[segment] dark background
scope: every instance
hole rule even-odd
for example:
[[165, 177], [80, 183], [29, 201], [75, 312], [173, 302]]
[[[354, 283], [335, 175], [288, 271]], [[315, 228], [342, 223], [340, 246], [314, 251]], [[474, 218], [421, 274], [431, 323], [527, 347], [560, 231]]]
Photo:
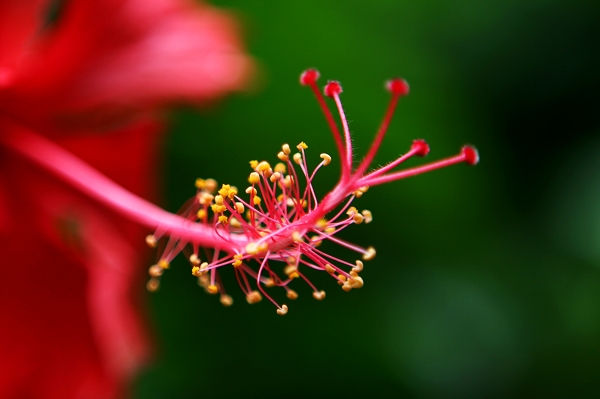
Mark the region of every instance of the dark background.
[[[245, 186], [249, 159], [274, 160], [281, 144], [305, 141], [315, 164], [319, 153], [336, 151], [312, 92], [297, 83], [300, 71], [317, 66], [323, 78], [340, 80], [344, 88], [342, 97], [359, 156], [364, 154], [380, 122], [390, 95], [383, 90], [384, 80], [400, 75], [409, 81], [412, 93], [402, 101], [377, 161], [383, 165], [408, 149], [413, 138], [425, 138], [431, 146], [430, 161], [455, 154], [465, 142], [478, 146], [482, 162], [474, 168], [463, 165], [371, 189], [356, 205], [373, 210], [374, 223], [347, 228], [342, 237], [359, 244], [376, 246], [379, 255], [364, 267], [365, 288], [345, 293], [323, 272], [312, 279], [328, 293], [324, 302], [314, 301], [307, 286], [294, 284], [301, 297], [291, 304], [288, 316], [278, 317], [269, 301], [247, 306], [232, 274], [223, 273], [236, 303], [228, 309], [198, 287], [183, 258], [163, 277], [161, 291], [148, 297], [150, 324], [155, 328], [156, 362], [139, 377], [135, 398], [217, 398], [391, 397], [395, 398], [592, 397], [600, 393], [600, 171], [600, 3], [596, 0], [412, 1], [288, 1], [220, 0], [213, 3], [236, 11], [242, 19], [250, 51], [261, 64], [261, 74], [253, 91], [229, 99], [209, 111], [178, 110], [173, 116], [164, 170], [166, 208], [174, 211], [194, 193], [195, 177], [214, 177], [221, 183]], [[336, 165], [319, 174], [316, 187], [322, 195], [336, 182]]]

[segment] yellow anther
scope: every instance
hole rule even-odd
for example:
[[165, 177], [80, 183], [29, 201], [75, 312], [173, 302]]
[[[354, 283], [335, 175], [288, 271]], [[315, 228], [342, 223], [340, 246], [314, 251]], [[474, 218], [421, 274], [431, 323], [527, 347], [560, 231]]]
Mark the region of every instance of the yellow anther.
[[275, 287], [275, 280], [274, 282], [272, 278], [266, 278], [264, 282], [263, 280], [263, 285], [266, 287]]
[[189, 258], [189, 261], [192, 265], [197, 266], [201, 264], [199, 257], [195, 254], [191, 254]]
[[329, 264], [326, 264], [325, 267], [326, 272], [330, 274], [333, 274], [335, 272], [335, 268], [331, 267], [333, 266]]
[[318, 300], [322, 300], [324, 299], [326, 295], [325, 291], [321, 290], [322, 291], [316, 291], [312, 294], [314, 299]]
[[236, 268], [237, 268], [242, 265], [242, 260], [244, 256], [243, 254], [236, 254], [232, 257], [234, 258], [234, 262], [231, 264]]
[[254, 184], [256, 184], [260, 182], [260, 177], [258, 173], [256, 172], [251, 172], [248, 179], [249, 183]]
[[370, 223], [373, 219], [373, 217], [371, 211], [367, 210], [363, 210], [362, 213], [364, 220], [366, 224]]
[[351, 269], [350, 273], [349, 273], [352, 278], [358, 277], [358, 273], [356, 271], [352, 270]]
[[146, 241], [147, 245], [151, 248], [155, 248], [157, 244], [157, 240], [155, 236], [153, 235], [147, 235], [146, 237]]
[[246, 299], [249, 304], [254, 304], [260, 302], [262, 299], [262, 295], [257, 291], [251, 291], [247, 296], [246, 294]]
[[303, 240], [302, 236], [298, 231], [294, 231], [292, 234], [292, 238], [294, 242], [303, 242]]
[[246, 194], [251, 195], [255, 195], [257, 194], [257, 190], [254, 187], [250, 186], [245, 190]]
[[221, 295], [220, 297], [220, 301], [222, 305], [228, 307], [232, 305], [233, 304], [233, 300], [231, 296], [227, 295]]
[[322, 218], [318, 220], [316, 224], [317, 227], [323, 229], [321, 228], [325, 228], [327, 226], [328, 222], [325, 218]]
[[281, 174], [285, 174], [287, 169], [286, 165], [283, 163], [277, 163], [275, 166], [274, 170], [275, 172], [279, 172]]
[[258, 165], [258, 161], [256, 160], [251, 160], [249, 163], [251, 168], [254, 170]]
[[277, 172], [270, 176], [270, 181], [274, 183], [280, 180], [281, 176], [281, 173]]
[[362, 259], [366, 261], [371, 260], [375, 257], [376, 253], [376, 250], [372, 247], [368, 247], [365, 254], [363, 254]]
[[325, 233], [330, 234], [334, 233], [336, 231], [335, 227], [329, 227], [324, 230]]
[[282, 147], [282, 151], [287, 155], [289, 155], [291, 151], [290, 146], [287, 144], [283, 144]]
[[198, 285], [206, 289], [206, 287], [210, 284], [210, 280], [208, 276], [204, 274], [198, 277]]
[[349, 282], [347, 282], [342, 285], [342, 289], [346, 292], [348, 292], [352, 290], [352, 284]]
[[358, 273], [362, 271], [363, 269], [363, 262], [359, 260], [356, 260], [356, 266], [353, 267], [352, 270]]
[[370, 186], [363, 186], [359, 188], [359, 192], [360, 191], [364, 193], [366, 193], [368, 191], [369, 187]]
[[254, 196], [253, 200], [253, 204], [258, 206], [259, 205], [261, 204], [261, 198], [258, 196]]
[[283, 186], [287, 188], [290, 188], [292, 184], [293, 180], [291, 176], [287, 174], [283, 181]]
[[293, 160], [296, 164], [301, 165], [302, 163], [302, 157], [300, 153], [295, 153], [293, 156]]
[[208, 268], [209, 265], [208, 262], [203, 262], [200, 266], [200, 271], [204, 273]]
[[237, 187], [233, 186], [232, 185], [229, 189], [228, 197], [229, 199], [233, 199], [236, 194], [237, 196], [238, 191]]
[[254, 242], [248, 243], [245, 249], [246, 253], [250, 255], [254, 255], [258, 253], [258, 245]]
[[214, 213], [219, 214], [225, 212], [226, 208], [224, 205], [213, 204], [212, 206], [211, 204], [211, 208]]
[[363, 194], [363, 192], [358, 190], [354, 192], [353, 191], [353, 195], [357, 198], [361, 198]]
[[238, 228], [242, 227], [241, 223], [240, 222], [237, 218], [233, 217], [231, 217], [229, 221], [230, 226], [235, 227], [233, 228]]
[[205, 209], [199, 209], [197, 213], [197, 218], [202, 220], [206, 218], [207, 214]]
[[160, 266], [156, 265], [152, 265], [149, 269], [149, 275], [152, 277], [159, 277], [163, 274], [163, 270]]
[[307, 149], [308, 147], [304, 142], [300, 142], [296, 147], [298, 150]]
[[227, 224], [228, 220], [228, 218], [229, 217], [222, 215], [218, 217], [218, 222], [223, 224]]
[[286, 295], [289, 299], [294, 300], [298, 298], [298, 295], [296, 291], [289, 289], [286, 294]]
[[346, 213], [347, 215], [352, 216], [358, 212], [356, 208], [355, 207], [352, 207], [348, 208], [348, 209]]
[[347, 280], [345, 275], [341, 274], [338, 274], [337, 276], [340, 281], [345, 281]]
[[193, 276], [198, 277], [201, 275], [200, 268], [198, 266], [194, 266], [191, 271]]
[[169, 269], [170, 265], [169, 261], [168, 261], [165, 259], [160, 259], [157, 264], [160, 268], [165, 269]]
[[330, 164], [332, 158], [331, 157], [331, 156], [325, 153], [321, 153], [323, 154], [320, 154], [320, 158], [324, 159], [323, 160], [323, 165], [325, 165], [325, 166]]
[[197, 189], [203, 190], [205, 187], [205, 180], [201, 178], [197, 178], [195, 181], [195, 185]]
[[201, 193], [198, 199], [199, 200], [199, 204], [204, 205], [210, 205], [212, 202], [214, 198], [214, 196], [210, 194], [206, 193], [202, 192], [204, 193]]
[[353, 216], [354, 223], [357, 224], [361, 224], [364, 220], [363, 214], [357, 213]]
[[267, 171], [271, 168], [269, 163], [265, 161], [261, 161], [256, 168], [258, 171], [263, 172]]
[[205, 182], [205, 190], [211, 193], [215, 192], [218, 186], [217, 181], [213, 179], [206, 179]]
[[313, 247], [319, 247], [322, 243], [322, 239], [318, 236], [315, 235], [310, 237], [310, 241], [313, 243]]
[[235, 204], [235, 208], [238, 213], [241, 214], [245, 211], [245, 207], [243, 203], [241, 202], [236, 202]]
[[221, 196], [225, 197], [229, 196], [229, 194], [231, 186], [228, 184], [223, 184], [221, 189], [218, 191]]
[[160, 284], [159, 280], [155, 278], [152, 278], [147, 282], [146, 287], [149, 292], [155, 292], [159, 289], [160, 285]]
[[218, 205], [223, 205], [224, 201], [223, 197], [222, 195], [218, 195], [214, 197], [215, 203]]
[[281, 306], [282, 307], [277, 309], [277, 314], [280, 315], [284, 315], [288, 313], [288, 307], [284, 304]]
[[280, 203], [283, 203], [284, 197], [284, 195], [283, 194], [279, 194], [277, 197], [277, 201]]
[[298, 272], [296, 267], [291, 265], [289, 265], [284, 268], [284, 272], [290, 279], [299, 278], [300, 276]]
[[363, 287], [364, 283], [363, 279], [361, 277], [357, 276], [358, 277], [353, 277], [351, 284], [352, 288], [357, 289]]
[[217, 294], [218, 292], [218, 287], [215, 285], [209, 285], [207, 288], [208, 293], [213, 294]]
[[277, 156], [279, 160], [287, 162], [288, 160], [289, 162], [289, 157], [282, 151], [280, 151]]

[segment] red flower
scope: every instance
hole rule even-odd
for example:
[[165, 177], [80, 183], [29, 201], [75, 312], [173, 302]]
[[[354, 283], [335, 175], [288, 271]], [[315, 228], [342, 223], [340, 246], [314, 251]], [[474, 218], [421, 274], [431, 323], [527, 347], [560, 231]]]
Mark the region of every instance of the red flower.
[[124, 384], [148, 354], [148, 345], [130, 288], [140, 282], [141, 229], [63, 183], [19, 155], [8, 144], [29, 146], [28, 137], [46, 136], [134, 194], [153, 199], [155, 170], [161, 126], [154, 115], [165, 105], [180, 101], [204, 103], [241, 86], [248, 77], [252, 62], [243, 55], [234, 23], [228, 16], [205, 5], [179, 0], [96, 0], [52, 2], [63, 6], [53, 18], [46, 18], [50, 1], [6, 0], [0, 3], [0, 247], [2, 251], [4, 285], [0, 290], [0, 398], [112, 398], [121, 396]]

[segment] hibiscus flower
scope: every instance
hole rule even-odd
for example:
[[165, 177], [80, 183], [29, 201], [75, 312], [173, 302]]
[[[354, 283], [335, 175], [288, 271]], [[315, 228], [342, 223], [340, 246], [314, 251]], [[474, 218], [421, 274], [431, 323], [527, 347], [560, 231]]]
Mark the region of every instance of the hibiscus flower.
[[47, 140], [66, 154], [72, 154], [135, 195], [155, 199], [155, 167], [163, 127], [156, 113], [166, 106], [180, 102], [202, 105], [243, 86], [251, 72], [252, 62], [243, 52], [235, 22], [229, 16], [206, 5], [183, 0], [84, 0], [59, 1], [33, 0], [7, 0], [0, 3], [0, 245], [3, 255], [4, 286], [0, 290], [0, 398], [113, 398], [122, 396], [129, 378], [148, 357], [148, 341], [138, 313], [134, 287], [140, 287], [143, 232], [136, 224], [115, 214], [14, 151], [15, 146], [34, 147], [31, 137]]

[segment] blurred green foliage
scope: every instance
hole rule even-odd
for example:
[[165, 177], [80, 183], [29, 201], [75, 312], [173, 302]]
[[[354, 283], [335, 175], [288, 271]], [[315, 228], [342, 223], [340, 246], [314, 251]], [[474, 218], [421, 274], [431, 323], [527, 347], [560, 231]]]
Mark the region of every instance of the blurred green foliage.
[[[281, 143], [307, 142], [309, 158], [316, 165], [320, 152], [336, 153], [327, 126], [310, 91], [297, 83], [300, 71], [317, 66], [323, 78], [340, 80], [344, 88], [342, 98], [359, 155], [365, 152], [384, 112], [389, 95], [381, 88], [385, 79], [400, 75], [411, 83], [411, 94], [403, 99], [376, 163], [384, 164], [409, 148], [412, 139], [425, 138], [433, 148], [429, 160], [454, 154], [465, 142], [477, 145], [482, 162], [475, 168], [462, 165], [373, 189], [356, 203], [374, 212], [374, 223], [346, 229], [345, 239], [377, 247], [378, 257], [364, 267], [365, 288], [345, 294], [325, 273], [313, 275], [318, 286], [328, 292], [325, 302], [313, 301], [308, 286], [294, 285], [301, 297], [290, 305], [289, 314], [282, 319], [268, 302], [247, 306], [231, 274], [223, 273], [236, 304], [226, 309], [199, 288], [182, 258], [164, 277], [161, 291], [148, 297], [157, 346], [155, 363], [140, 377], [135, 389], [138, 399], [205, 397], [236, 398], [372, 397], [391, 398], [596, 397], [600, 392], [600, 110], [600, 4], [597, 0], [459, 1], [304, 1], [218, 0], [217, 5], [236, 10], [244, 24], [250, 51], [263, 67], [254, 91], [222, 102], [209, 113], [183, 109], [175, 113], [165, 161], [165, 202], [172, 211], [193, 194], [195, 177], [215, 177], [219, 182], [245, 185], [249, 159], [274, 159]], [[324, 194], [336, 180], [335, 165], [320, 174], [317, 188]]]

